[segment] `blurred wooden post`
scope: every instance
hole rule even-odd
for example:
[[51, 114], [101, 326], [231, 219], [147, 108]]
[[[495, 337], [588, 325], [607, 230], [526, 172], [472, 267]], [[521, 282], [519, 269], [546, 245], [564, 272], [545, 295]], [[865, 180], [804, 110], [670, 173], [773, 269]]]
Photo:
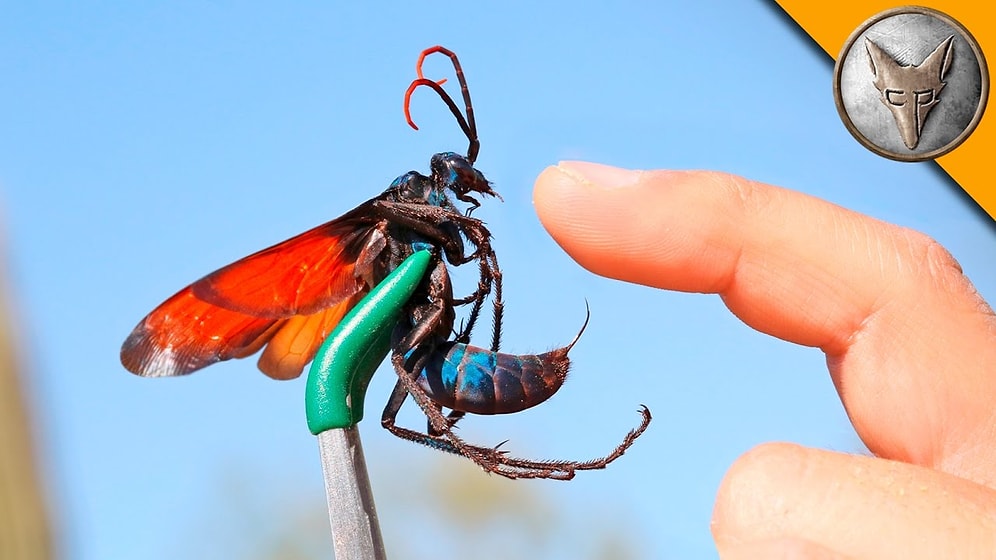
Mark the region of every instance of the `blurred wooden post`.
[[[53, 543], [48, 521], [44, 494], [41, 487], [41, 477], [36, 465], [35, 449], [32, 440], [33, 433], [19, 380], [17, 341], [13, 328], [14, 323], [7, 305], [5, 282], [0, 277], [0, 560], [45, 560], [53, 557]], [[0, 275], [4, 265], [0, 262]]]

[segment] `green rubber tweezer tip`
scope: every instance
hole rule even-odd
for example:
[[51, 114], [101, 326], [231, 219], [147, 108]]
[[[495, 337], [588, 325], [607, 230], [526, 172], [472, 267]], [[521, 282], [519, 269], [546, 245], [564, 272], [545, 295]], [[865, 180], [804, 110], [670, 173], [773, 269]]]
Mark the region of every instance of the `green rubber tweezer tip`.
[[340, 322], [320, 347], [310, 367], [306, 388], [306, 413], [309, 430], [316, 435], [327, 430], [354, 426], [362, 419], [364, 399], [367, 387], [373, 374], [390, 350], [392, 331], [402, 309], [424, 276], [431, 258], [429, 251], [420, 250], [409, 257], [366, 295]]

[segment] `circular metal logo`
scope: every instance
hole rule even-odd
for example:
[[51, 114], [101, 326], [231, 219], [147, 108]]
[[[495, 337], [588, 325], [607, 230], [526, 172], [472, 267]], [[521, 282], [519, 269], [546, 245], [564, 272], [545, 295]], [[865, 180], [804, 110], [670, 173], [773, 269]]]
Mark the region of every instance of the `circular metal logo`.
[[928, 8], [908, 6], [887, 10], [872, 17], [851, 34], [837, 60], [834, 71], [834, 95], [838, 112], [846, 127], [859, 142], [877, 154], [899, 161], [921, 161], [936, 158], [956, 148], [972, 133], [984, 113], [989, 91], [988, 69], [981, 49], [972, 35], [959, 23], [943, 13]]

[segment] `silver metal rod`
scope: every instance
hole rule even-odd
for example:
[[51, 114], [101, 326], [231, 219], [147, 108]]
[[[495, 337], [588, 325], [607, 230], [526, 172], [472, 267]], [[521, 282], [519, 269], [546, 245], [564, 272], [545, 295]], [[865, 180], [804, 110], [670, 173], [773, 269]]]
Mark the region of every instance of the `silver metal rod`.
[[319, 446], [324, 475], [335, 556], [336, 560], [385, 560], [386, 556], [357, 426], [347, 428], [326, 430], [318, 435]]

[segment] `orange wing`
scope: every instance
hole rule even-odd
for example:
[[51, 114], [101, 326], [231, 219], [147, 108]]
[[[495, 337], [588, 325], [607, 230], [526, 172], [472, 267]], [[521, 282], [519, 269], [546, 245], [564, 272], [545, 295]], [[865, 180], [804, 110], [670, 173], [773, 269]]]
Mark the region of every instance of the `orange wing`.
[[186, 287], [155, 309], [137, 325], [122, 346], [121, 361], [130, 372], [145, 376], [171, 376], [187, 374], [217, 362], [251, 355], [269, 343], [259, 362], [260, 369], [269, 376], [279, 379], [296, 378], [314, 355], [322, 341], [351, 307], [378, 281], [369, 265], [387, 243], [374, 221], [362, 218], [362, 205], [349, 214], [231, 264]]
[[191, 285], [194, 295], [202, 300], [230, 310], [258, 317], [280, 318], [295, 315], [311, 315], [355, 293], [364, 285], [364, 277], [370, 272], [354, 270], [358, 258], [364, 253], [364, 260], [370, 260], [372, 253], [379, 253], [386, 243], [381, 232], [373, 227], [376, 221], [361, 218], [366, 203], [348, 214], [237, 261], [210, 274]]
[[368, 290], [356, 294], [334, 306], [312, 315], [304, 316], [298, 315], [285, 320], [269, 341], [258, 362], [258, 368], [273, 379], [293, 379], [300, 375], [305, 365], [312, 361], [319, 347], [348, 311], [353, 308]]

